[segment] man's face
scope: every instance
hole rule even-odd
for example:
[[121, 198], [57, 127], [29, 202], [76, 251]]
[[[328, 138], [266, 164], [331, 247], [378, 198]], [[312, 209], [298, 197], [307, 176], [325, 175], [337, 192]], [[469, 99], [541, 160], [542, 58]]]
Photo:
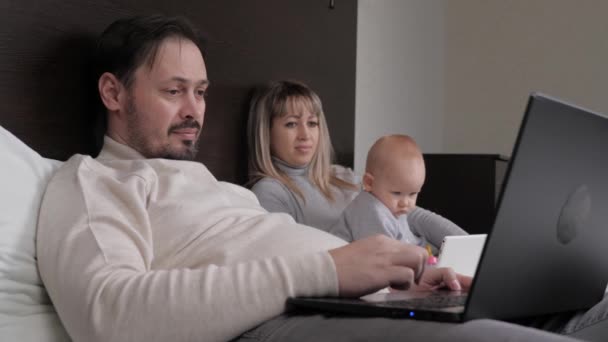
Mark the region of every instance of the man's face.
[[197, 145], [203, 123], [205, 108], [205, 94], [208, 84], [206, 68], [201, 52], [195, 44], [187, 39], [168, 38], [159, 47], [154, 64], [150, 67], [146, 62], [135, 71], [133, 83], [127, 93], [128, 95], [122, 108], [126, 113], [126, 136], [120, 138], [147, 158], [193, 159], [198, 149]]

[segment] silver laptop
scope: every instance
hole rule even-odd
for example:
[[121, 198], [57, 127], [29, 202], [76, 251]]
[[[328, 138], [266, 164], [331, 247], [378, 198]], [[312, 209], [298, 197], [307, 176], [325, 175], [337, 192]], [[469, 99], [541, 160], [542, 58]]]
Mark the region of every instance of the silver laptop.
[[608, 237], [608, 118], [540, 94], [531, 94], [502, 187], [493, 226], [484, 246], [469, 294], [448, 291], [424, 292], [379, 293], [356, 299], [332, 298], [289, 298], [288, 304], [303, 308], [369, 316], [384, 316], [447, 321], [464, 321], [479, 318], [491, 318], [507, 320], [588, 308], [601, 300], [608, 281], [608, 259], [604, 255]]

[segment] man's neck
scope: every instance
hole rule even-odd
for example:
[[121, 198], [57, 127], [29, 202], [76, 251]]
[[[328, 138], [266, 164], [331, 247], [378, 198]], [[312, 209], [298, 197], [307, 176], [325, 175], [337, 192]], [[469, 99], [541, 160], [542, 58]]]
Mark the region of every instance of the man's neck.
[[146, 159], [143, 155], [123, 142], [114, 139], [108, 135], [104, 135], [104, 144], [102, 149], [97, 159], [125, 160]]

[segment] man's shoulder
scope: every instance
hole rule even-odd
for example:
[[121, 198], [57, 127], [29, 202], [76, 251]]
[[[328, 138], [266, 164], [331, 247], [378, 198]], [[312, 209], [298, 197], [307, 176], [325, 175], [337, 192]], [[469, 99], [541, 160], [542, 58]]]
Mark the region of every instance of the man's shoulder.
[[79, 154], [75, 154], [69, 158], [69, 159], [62, 163], [55, 173], [53, 178], [56, 178], [61, 175], [67, 175], [75, 173], [89, 160], [95, 160], [91, 156]]
[[152, 168], [146, 160], [123, 160], [101, 159], [94, 158], [88, 155], [75, 154], [62, 164], [53, 177], [55, 181], [71, 177], [82, 176], [89, 178], [94, 175], [103, 176], [108, 176], [112, 178], [119, 178], [127, 174], [145, 176], [147, 173], [151, 175], [155, 173]]

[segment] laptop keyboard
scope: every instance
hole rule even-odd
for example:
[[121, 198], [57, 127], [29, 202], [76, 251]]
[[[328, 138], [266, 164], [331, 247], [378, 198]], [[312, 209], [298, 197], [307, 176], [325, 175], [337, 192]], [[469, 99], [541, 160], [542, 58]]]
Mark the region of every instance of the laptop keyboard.
[[410, 307], [414, 309], [432, 309], [452, 307], [459, 306], [464, 306], [466, 301], [467, 295], [458, 295], [454, 296], [450, 295], [432, 295], [427, 297], [421, 298], [415, 298], [404, 300], [388, 301], [377, 303], [382, 306], [391, 307], [395, 307], [399, 308]]

